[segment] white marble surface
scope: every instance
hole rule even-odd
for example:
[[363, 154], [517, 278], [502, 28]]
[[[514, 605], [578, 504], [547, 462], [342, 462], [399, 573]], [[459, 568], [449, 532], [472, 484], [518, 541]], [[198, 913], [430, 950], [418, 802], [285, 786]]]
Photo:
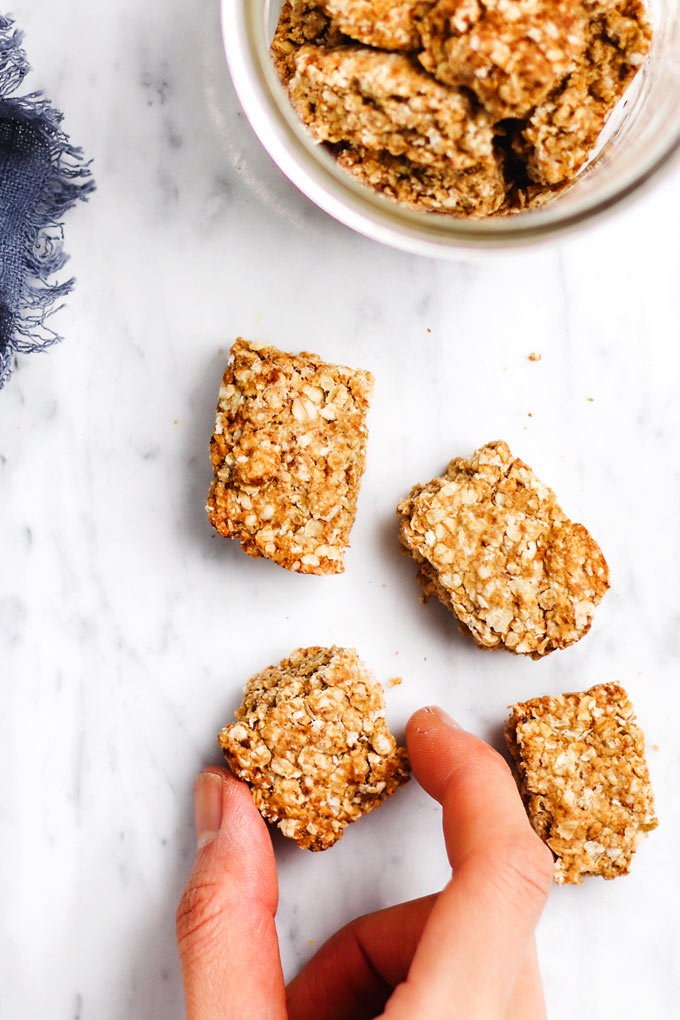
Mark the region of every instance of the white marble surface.
[[[383, 681], [399, 673], [405, 682], [388, 692], [389, 716], [398, 729], [416, 706], [439, 701], [467, 727], [496, 742], [510, 701], [617, 679], [629, 689], [648, 739], [661, 826], [640, 850], [629, 878], [554, 890], [538, 934], [551, 1020], [677, 1016], [680, 888], [677, 880], [680, 686], [680, 411], [680, 209], [677, 171], [626, 213], [559, 247], [484, 262], [443, 264], [395, 253], [352, 234], [317, 211], [278, 174], [243, 121], [221, 57], [216, 0], [87, 3], [83, 0], [13, 0], [41, 85], [67, 113], [66, 126], [94, 159], [99, 194], [68, 217], [67, 240], [79, 286], [57, 321], [68, 340], [48, 355], [22, 360], [0, 400], [0, 655], [0, 815], [2, 822], [2, 1016], [100, 1020], [182, 1017], [173, 928], [174, 908], [192, 858], [191, 786], [197, 769], [219, 759], [214, 734], [231, 715], [247, 676], [300, 644], [355, 644]], [[224, 350], [238, 333], [371, 368], [377, 379], [367, 471], [345, 576], [327, 579], [292, 576], [214, 536], [203, 509], [210, 474], [207, 447]], [[436, 604], [420, 606], [414, 568], [397, 552], [394, 504], [412, 483], [435, 474], [449, 458], [502, 435], [558, 493], [565, 509], [590, 527], [611, 562], [613, 584], [585, 641], [540, 663], [474, 649]], [[288, 974], [337, 926], [359, 912], [438, 888], [446, 876], [438, 811], [414, 782], [385, 808], [353, 828], [332, 852], [313, 856], [276, 840], [281, 882], [280, 934]]]

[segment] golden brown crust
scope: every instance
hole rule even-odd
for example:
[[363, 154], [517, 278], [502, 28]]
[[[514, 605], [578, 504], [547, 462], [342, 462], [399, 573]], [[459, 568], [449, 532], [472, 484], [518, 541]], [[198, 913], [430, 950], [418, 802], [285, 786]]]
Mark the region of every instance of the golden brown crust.
[[252, 677], [247, 685], [243, 703], [236, 713], [237, 722], [222, 729], [218, 739], [233, 773], [249, 783], [257, 807], [268, 821], [277, 823], [283, 833], [308, 850], [328, 850], [341, 836], [345, 827], [378, 806], [410, 777], [406, 748], [399, 748], [386, 723], [383, 689], [352, 649], [313, 647], [294, 651], [290, 657]]
[[453, 459], [444, 476], [414, 489], [396, 508], [402, 519], [400, 540], [419, 565], [419, 578], [426, 595], [435, 594], [461, 621], [481, 647], [499, 648], [537, 658], [576, 642], [589, 631], [595, 607], [609, 587], [608, 567], [598, 546], [583, 526], [570, 521], [558, 506], [554, 492], [547, 488], [522, 461], [514, 458], [504, 441], [485, 445], [470, 458]]
[[514, 705], [506, 729], [506, 740], [518, 778], [518, 784], [534, 829], [555, 854], [555, 882], [581, 884], [583, 875], [599, 875], [609, 880], [628, 872], [635, 849], [644, 835], [658, 825], [641, 732], [626, 692], [617, 684], [598, 685], [585, 692], [538, 698]]
[[325, 363], [314, 354], [291, 355], [271, 347], [254, 345], [240, 338], [234, 343], [220, 390], [210, 454], [215, 474], [206, 507], [212, 524], [225, 537], [238, 538], [248, 555], [268, 557], [284, 568], [301, 573], [324, 574], [343, 572], [343, 561], [355, 515], [361, 477], [364, 471], [367, 434], [366, 419], [374, 378], [367, 372]]

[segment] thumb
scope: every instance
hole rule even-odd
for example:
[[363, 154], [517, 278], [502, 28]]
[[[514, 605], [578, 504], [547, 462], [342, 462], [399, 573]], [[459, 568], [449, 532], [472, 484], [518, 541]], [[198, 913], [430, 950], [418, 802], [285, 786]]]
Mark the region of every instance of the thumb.
[[199, 773], [194, 792], [197, 851], [194, 867], [178, 907], [176, 925], [188, 1020], [260, 1020], [285, 1020], [285, 993], [274, 920], [278, 899], [278, 890], [275, 861], [269, 834], [246, 785], [235, 778], [228, 770], [215, 768]]

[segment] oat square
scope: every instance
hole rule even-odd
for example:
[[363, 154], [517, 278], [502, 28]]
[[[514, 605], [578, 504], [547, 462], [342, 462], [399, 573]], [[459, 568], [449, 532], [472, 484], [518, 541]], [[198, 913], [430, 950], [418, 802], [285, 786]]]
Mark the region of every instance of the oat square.
[[609, 116], [643, 63], [650, 47], [652, 32], [648, 14], [640, 0], [619, 0], [618, 4], [594, 4], [585, 33], [586, 44], [571, 73], [561, 82], [531, 112], [514, 144], [516, 151], [525, 162], [529, 178], [533, 181], [545, 185], [554, 185], [572, 179], [588, 159]]
[[284, 0], [276, 30], [271, 46], [271, 56], [282, 83], [287, 84], [295, 72], [295, 55], [301, 46], [308, 44], [330, 48], [351, 43], [351, 39], [344, 35], [325, 13], [321, 5], [313, 0]]
[[249, 679], [242, 704], [236, 713], [237, 722], [224, 728], [218, 738], [232, 772], [249, 783], [256, 806], [269, 822], [277, 823], [284, 835], [295, 840], [301, 847], [316, 851], [328, 849], [340, 838], [346, 826], [377, 807], [410, 777], [406, 748], [399, 748], [386, 723], [383, 689], [353, 649], [315, 647], [298, 649], [276, 666], [271, 666]]
[[293, 106], [318, 142], [345, 143], [407, 159], [418, 165], [464, 171], [495, 160], [491, 123], [466, 90], [448, 88], [437, 82], [406, 55], [356, 47], [327, 48], [308, 45], [300, 48], [295, 56], [295, 73], [288, 86]]
[[584, 875], [600, 875], [607, 880], [628, 873], [634, 852], [644, 836], [658, 825], [646, 760], [643, 734], [636, 722], [633, 708], [624, 689], [616, 684], [603, 684], [582, 693], [569, 693], [554, 697], [541, 697], [514, 705], [506, 729], [506, 740], [517, 774], [519, 787], [533, 827], [555, 854], [555, 882], [581, 884]]
[[519, 459], [514, 458], [507, 444], [501, 441], [487, 444], [470, 457], [453, 459], [444, 475], [423, 486], [416, 486], [396, 510], [402, 518], [400, 541], [419, 565], [419, 579], [426, 596], [435, 595], [459, 620], [482, 648], [500, 648], [537, 658], [577, 642], [590, 628], [595, 608], [609, 587], [607, 564], [597, 544], [583, 526], [568, 519], [559, 506], [554, 493]]
[[522, 117], [543, 100], [571, 70], [584, 47], [585, 11], [583, 6], [570, 0], [512, 0], [439, 0], [422, 15], [419, 23], [423, 47], [419, 58], [424, 67], [445, 84], [471, 88], [494, 121]]
[[373, 383], [371, 373], [327, 363], [311, 353], [289, 354], [270, 346], [259, 346], [239, 338], [233, 345], [220, 390], [211, 449], [214, 478], [206, 507], [212, 524], [225, 537], [238, 538], [247, 555], [269, 558], [288, 570], [309, 574], [332, 574], [344, 571], [343, 559], [355, 517], [360, 482], [365, 466], [367, 434], [366, 419]]
[[334, 151], [339, 165], [363, 183], [388, 198], [408, 207], [476, 218], [488, 216], [498, 211], [506, 200], [508, 190], [501, 159], [482, 160], [477, 166], [460, 173], [453, 163], [424, 166], [413, 162], [404, 156], [393, 156], [385, 151], [374, 151], [348, 145], [340, 145]]

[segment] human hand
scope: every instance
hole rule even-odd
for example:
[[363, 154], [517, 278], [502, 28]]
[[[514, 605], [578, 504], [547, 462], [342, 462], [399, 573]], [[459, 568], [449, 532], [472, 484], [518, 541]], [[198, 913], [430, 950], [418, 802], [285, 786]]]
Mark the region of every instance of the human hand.
[[414, 775], [426, 791], [442, 804], [444, 837], [453, 876], [442, 892], [358, 918], [334, 935], [285, 989], [274, 920], [278, 898], [276, 867], [269, 833], [245, 785], [225, 769], [209, 769], [199, 774], [194, 795], [198, 848], [194, 868], [177, 911], [177, 932], [188, 1020], [434, 1020], [545, 1020], [545, 1011], [533, 935], [552, 882], [552, 854], [531, 829], [510, 771], [501, 756], [485, 743], [455, 726], [440, 709], [423, 709], [415, 713], [407, 726], [407, 744]]

